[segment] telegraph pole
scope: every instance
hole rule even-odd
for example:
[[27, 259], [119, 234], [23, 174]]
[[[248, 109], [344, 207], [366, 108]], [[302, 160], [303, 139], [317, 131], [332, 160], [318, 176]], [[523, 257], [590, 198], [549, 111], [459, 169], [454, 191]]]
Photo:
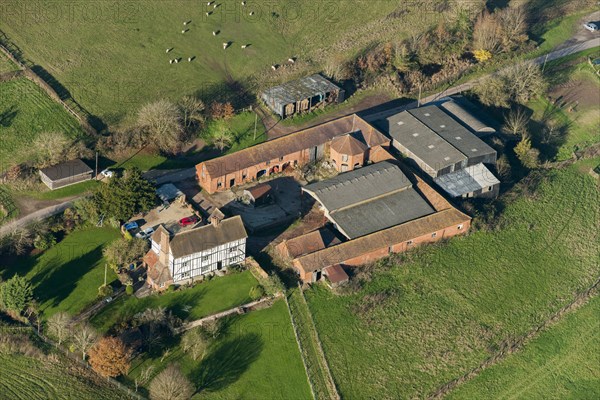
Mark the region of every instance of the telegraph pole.
[[98, 151], [96, 151], [95, 164], [95, 179], [98, 180]]
[[255, 113], [255, 117], [254, 134], [254, 141], [256, 141], [257, 124], [257, 122], [258, 116], [256, 112]]

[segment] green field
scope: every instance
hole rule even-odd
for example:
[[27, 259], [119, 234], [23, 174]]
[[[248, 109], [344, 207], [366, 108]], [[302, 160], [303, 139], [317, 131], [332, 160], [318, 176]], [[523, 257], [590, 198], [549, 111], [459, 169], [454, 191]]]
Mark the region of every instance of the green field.
[[594, 179], [576, 165], [564, 170], [549, 170], [541, 173], [540, 179], [531, 181], [527, 190], [517, 190], [513, 200], [504, 199], [506, 206], [497, 222], [499, 229], [487, 232], [481, 231], [434, 246], [425, 247], [404, 256], [400, 255], [381, 261], [369, 280], [355, 293], [336, 295], [321, 286], [307, 292], [307, 298], [335, 380], [343, 398], [351, 399], [374, 398], [405, 398], [426, 397], [442, 385], [472, 369], [496, 351], [503, 342], [523, 334], [539, 324], [598, 278], [600, 188]]
[[122, 393], [94, 375], [88, 370], [72, 365], [72, 361], [60, 359], [56, 362], [29, 357], [22, 355], [1, 355], [0, 356], [0, 400], [41, 400], [45, 399], [68, 400], [76, 399], [87, 400], [113, 400], [125, 398]]
[[447, 399], [480, 399], [484, 398], [505, 399], [548, 399], [552, 398], [569, 399], [589, 399], [600, 398], [600, 373], [598, 369], [600, 362], [600, 298], [596, 297], [580, 309], [566, 316], [557, 324], [549, 328], [532, 341], [521, 351], [510, 356], [499, 364], [488, 369], [474, 379], [459, 387], [449, 395]]
[[0, 164], [5, 168], [13, 164], [19, 163], [28, 159], [29, 146], [40, 132], [62, 131], [73, 138], [84, 134], [77, 120], [73, 117], [32, 82], [24, 78], [0, 83], [0, 136], [2, 140], [0, 144]]
[[182, 352], [179, 346], [173, 347], [170, 356], [160, 363], [160, 356], [155, 359], [136, 359], [128, 378], [133, 380], [142, 370], [152, 364], [156, 366], [157, 372], [172, 362], [177, 362], [198, 391], [193, 399], [260, 399], [283, 400], [307, 400], [311, 398], [310, 390], [284, 300], [278, 300], [272, 307], [240, 316], [229, 317], [226, 324], [227, 328], [212, 345], [204, 359], [200, 361], [194, 361]]
[[194, 320], [238, 306], [252, 301], [249, 295], [250, 289], [259, 284], [249, 270], [244, 272], [231, 274], [224, 277], [215, 278], [210, 281], [198, 284], [192, 288], [188, 288], [174, 293], [166, 293], [159, 296], [151, 296], [140, 299], [133, 297], [123, 297], [115, 301], [105, 308], [92, 319], [93, 324], [102, 331], [106, 331], [119, 321], [128, 319], [137, 313], [149, 308], [165, 307], [170, 310], [177, 316], [183, 319]]
[[[106, 263], [102, 256], [102, 246], [119, 237], [118, 230], [111, 228], [90, 228], [83, 230], [78, 230], [68, 235], [56, 245], [40, 255], [28, 257], [20, 257], [16, 260], [0, 260], [0, 270], [2, 278], [6, 279], [16, 274], [27, 277], [31, 282], [34, 288], [34, 297], [38, 300], [40, 309], [43, 313], [43, 317], [47, 318], [58, 311], [66, 311], [74, 316], [96, 300], [98, 293], [98, 287], [104, 283], [104, 269]], [[108, 283], [116, 279], [115, 273], [109, 268], [108, 273]]]
[[[30, 14], [18, 12], [26, 9], [16, 0], [6, 0], [3, 5], [9, 9], [15, 9], [16, 15], [0, 15], [0, 27], [31, 61], [42, 66], [67, 89], [76, 101], [110, 126], [117, 123], [145, 103], [164, 97], [176, 100], [185, 95], [198, 95], [204, 99], [213, 99], [229, 92], [234, 81], [253, 86], [246, 78], [255, 73], [261, 83], [269, 82], [270, 65], [287, 63], [288, 58], [296, 56], [303, 61], [318, 50], [327, 54], [326, 49], [331, 46], [331, 52], [344, 53], [356, 51], [356, 46], [367, 46], [378, 28], [386, 35], [397, 38], [405, 35], [408, 29], [414, 30], [418, 26], [410, 12], [397, 21], [384, 18], [399, 6], [387, 0], [342, 2], [299, 2], [292, 0], [279, 0], [269, 3], [248, 1], [248, 7], [242, 7], [239, 0], [223, 0], [208, 18], [206, 2], [160, 1], [130, 2], [120, 7], [113, 3], [95, 3], [91, 6], [66, 0], [41, 5], [37, 9], [40, 18], [34, 23], [28, 23]], [[384, 29], [394, 21], [401, 27], [395, 32]], [[182, 58], [182, 63], [170, 65], [169, 59]], [[383, 22], [366, 29], [366, 24], [377, 20]], [[226, 51], [222, 46], [223, 42], [233, 42]], [[359, 18], [362, 26], [347, 22]], [[250, 45], [246, 50], [240, 49], [245, 43]], [[193, 21], [186, 28], [183, 21]], [[351, 40], [345, 40], [347, 35], [355, 35]], [[188, 57], [197, 57], [191, 62], [187, 61]], [[216, 38], [211, 32], [219, 30]], [[166, 54], [168, 47], [174, 50]]]

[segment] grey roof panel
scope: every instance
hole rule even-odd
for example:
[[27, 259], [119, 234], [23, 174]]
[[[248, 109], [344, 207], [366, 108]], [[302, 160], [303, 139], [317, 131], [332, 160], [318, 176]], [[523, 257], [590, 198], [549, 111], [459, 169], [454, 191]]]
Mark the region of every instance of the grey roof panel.
[[337, 225], [339, 229], [352, 239], [385, 229], [434, 213], [436, 211], [421, 196], [418, 192], [412, 188], [408, 188], [399, 192], [394, 193], [372, 201], [331, 213], [331, 216]]
[[390, 162], [384, 161], [348, 172], [340, 174], [333, 178], [305, 186], [304, 190], [314, 195], [330, 212], [359, 203], [396, 191], [408, 188], [413, 185], [399, 167]]
[[501, 182], [481, 163], [480, 163], [473, 166], [438, 177], [434, 179], [435, 183], [441, 187], [446, 192], [453, 197], [457, 197], [483, 189], [484, 187], [493, 186]]
[[469, 158], [474, 157], [478, 157], [490, 154], [496, 154], [496, 151], [435, 105], [431, 105], [408, 110], [408, 112], [457, 149]]
[[299, 101], [319, 95], [325, 95], [325, 93], [338, 90], [339, 92], [340, 88], [323, 77], [318, 74], [306, 77], [285, 83], [265, 90], [262, 94], [263, 99], [268, 103], [279, 107], [283, 105]]
[[47, 176], [50, 180], [55, 181], [67, 178], [73, 177], [84, 174], [92, 174], [93, 170], [86, 164], [82, 160], [78, 159], [75, 159], [55, 165], [41, 169], [40, 172]]
[[216, 227], [211, 224], [207, 225], [185, 232], [175, 235], [170, 242], [170, 247], [174, 258], [178, 258], [194, 254], [211, 249], [215, 247], [235, 241], [248, 238], [240, 215], [222, 220]]
[[454, 164], [465, 161], [467, 159], [464, 155], [417, 118], [407, 111], [403, 111], [385, 119], [375, 122], [376, 126], [402, 145], [428, 166], [437, 171]]

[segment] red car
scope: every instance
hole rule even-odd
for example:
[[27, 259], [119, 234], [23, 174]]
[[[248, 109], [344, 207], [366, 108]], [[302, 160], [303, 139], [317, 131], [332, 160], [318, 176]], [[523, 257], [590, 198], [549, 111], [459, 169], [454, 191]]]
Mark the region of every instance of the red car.
[[179, 225], [182, 227], [184, 227], [196, 224], [199, 220], [200, 219], [196, 216], [191, 216], [189, 217], [183, 218], [180, 220], [179, 221]]

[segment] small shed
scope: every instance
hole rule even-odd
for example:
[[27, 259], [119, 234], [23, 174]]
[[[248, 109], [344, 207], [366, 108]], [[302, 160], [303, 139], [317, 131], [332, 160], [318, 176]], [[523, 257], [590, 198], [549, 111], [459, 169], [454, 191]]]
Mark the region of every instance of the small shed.
[[243, 192], [244, 197], [248, 198], [251, 204], [256, 207], [269, 204], [273, 201], [272, 190], [272, 186], [268, 183], [263, 183], [248, 189]]
[[185, 196], [183, 192], [182, 192], [174, 185], [170, 183], [166, 183], [159, 187], [156, 191], [157, 196], [160, 198], [163, 203], [168, 203], [181, 197]]
[[344, 284], [349, 281], [349, 277], [344, 270], [340, 264], [336, 264], [331, 266], [324, 268], [322, 273], [331, 288], [335, 288], [340, 286]]
[[42, 169], [39, 172], [42, 182], [48, 186], [52, 190], [92, 179], [93, 171], [89, 166], [79, 159], [75, 159]]
[[261, 98], [270, 109], [282, 118], [286, 118], [293, 115], [311, 111], [315, 109], [322, 108], [331, 103], [340, 103], [344, 101], [345, 92], [339, 87], [318, 74], [309, 76], [267, 89], [261, 94]]

